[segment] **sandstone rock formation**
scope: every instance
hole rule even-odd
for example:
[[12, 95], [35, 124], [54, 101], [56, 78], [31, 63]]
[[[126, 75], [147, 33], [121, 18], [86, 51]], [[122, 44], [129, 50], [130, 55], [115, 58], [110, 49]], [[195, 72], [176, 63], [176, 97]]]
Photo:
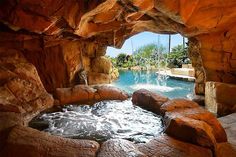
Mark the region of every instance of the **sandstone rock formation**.
[[185, 109], [189, 108], [191, 109], [199, 107], [200, 106], [196, 103], [195, 102], [184, 99], [174, 99], [172, 100], [171, 100], [165, 103], [160, 107], [160, 111], [162, 115], [165, 115], [166, 112], [175, 111], [173, 110], [180, 109]]
[[206, 82], [206, 97], [205, 101], [206, 107], [208, 110], [221, 116], [236, 112], [236, 85], [226, 84], [227, 83], [213, 82]]
[[73, 156], [82, 157], [95, 157], [97, 152], [99, 148], [99, 144], [98, 143], [94, 141], [82, 140], [76, 140], [63, 138], [50, 135], [46, 133], [42, 132], [27, 127], [19, 126], [15, 126], [17, 127], [13, 128], [8, 137], [6, 145], [4, 149], [4, 156], [8, 157], [12, 157], [16, 156], [21, 157], [33, 157], [31, 156], [40, 157], [53, 157], [58, 156], [69, 157]]
[[215, 138], [218, 143], [225, 142], [227, 142], [227, 137], [223, 127], [221, 126], [220, 122], [216, 119], [215, 115], [214, 115], [208, 111], [200, 107], [195, 108], [185, 109], [176, 110], [169, 112], [167, 112], [166, 117], [170, 116], [171, 117], [180, 117], [184, 116], [195, 120], [199, 120], [206, 123], [212, 128], [212, 132]]
[[208, 111], [205, 110], [192, 101], [179, 99], [174, 99], [167, 102], [161, 106], [161, 111], [164, 116], [164, 120], [166, 127], [165, 131], [167, 134], [187, 142], [193, 143], [201, 146], [211, 148], [212, 150], [216, 150], [216, 143], [227, 142], [227, 137], [225, 132], [223, 128], [214, 115]]
[[125, 92], [115, 87], [109, 86], [97, 86], [91, 87], [84, 85], [78, 85], [71, 88], [57, 88], [56, 93], [56, 97], [59, 101], [61, 105], [67, 104], [78, 103], [92, 103], [104, 100], [124, 100], [128, 99], [128, 94]]
[[[165, 122], [167, 123], [167, 127], [165, 131], [167, 134], [180, 140], [198, 145], [209, 148], [213, 150], [216, 150], [216, 141], [212, 132], [213, 132], [212, 128], [204, 122], [200, 121], [185, 117], [171, 117], [167, 116]], [[168, 120], [168, 124], [167, 122]]]
[[[231, 0], [223, 3], [217, 0], [206, 1], [186, 1], [178, 0], [174, 1], [152, 0], [135, 1], [123, 0], [119, 1], [115, 0], [98, 0], [82, 1], [68, 0], [35, 2], [29, 1], [23, 1], [5, 0], [1, 2], [0, 10], [1, 28], [1, 42], [0, 47], [5, 49], [5, 53], [11, 49], [20, 50], [30, 63], [34, 64], [44, 85], [48, 91], [53, 91], [57, 88], [63, 87], [67, 87], [78, 82], [77, 77], [78, 72], [83, 69], [91, 73], [91, 62], [104, 55], [106, 46], [111, 46], [120, 47], [126, 38], [143, 31], [149, 31], [159, 33], [180, 33], [190, 38], [190, 47], [191, 57], [194, 62], [194, 66], [196, 69], [196, 93], [200, 94], [204, 94], [204, 81], [215, 81], [231, 83], [236, 83], [235, 74], [235, 55], [234, 51], [235, 37], [235, 28], [233, 26], [235, 22], [235, 15], [234, 11], [236, 6], [235, 2]], [[109, 79], [109, 77], [96, 74], [91, 74], [91, 77], [101, 77], [104, 79]]]
[[13, 49], [12, 50], [0, 49], [0, 111], [7, 112], [25, 113], [30, 112], [36, 112], [41, 111], [52, 106], [53, 104], [53, 99], [51, 95], [47, 93], [38, 75], [36, 68], [26, 60], [24, 56], [18, 51]]
[[[53, 98], [48, 92], [54, 94], [57, 88], [67, 88], [82, 83], [81, 74], [87, 74], [88, 83], [92, 84], [109, 82], [112, 78], [107, 67], [102, 65], [97, 70], [94, 66], [104, 54], [107, 46], [121, 47], [125, 40], [131, 36], [140, 32], [147, 31], [158, 33], [180, 33], [189, 38], [190, 43], [190, 56], [196, 71], [196, 80], [195, 93], [204, 95], [205, 82], [210, 81], [236, 84], [236, 29], [235, 25], [236, 13], [236, 2], [232, 0], [222, 1], [217, 0], [199, 1], [177, 0], [173, 1], [163, 0], [93, 0], [80, 1], [76, 0], [47, 0], [41, 1], [23, 0], [19, 1], [13, 0], [1, 0], [0, 6], [0, 112], [15, 112], [21, 114], [26, 114], [40, 111], [53, 105]], [[53, 137], [51, 141], [47, 141], [48, 135], [22, 127], [16, 127], [10, 133], [9, 139], [1, 134], [0, 138], [8, 141], [5, 153], [9, 156], [17, 156], [24, 151], [29, 156], [40, 156], [37, 152], [45, 152], [45, 156], [52, 156], [60, 153], [71, 156], [79, 154], [80, 143], [69, 140]], [[211, 131], [213, 127], [204, 121], [185, 115], [179, 120], [178, 116], [170, 119], [170, 131], [173, 125], [182, 132], [182, 125], [179, 121], [183, 122], [190, 131], [191, 135], [200, 128], [206, 138], [198, 136], [189, 142], [210, 147], [217, 141], [216, 134]], [[21, 121], [17, 116], [9, 116], [9, 126], [4, 124], [4, 131], [8, 132], [15, 124], [14, 120]], [[72, 144], [64, 149], [55, 149], [54, 142], [58, 143], [58, 139], [63, 142], [58, 147], [64, 147], [63, 143]], [[164, 108], [160, 109], [168, 116], [167, 112], [173, 112], [177, 107]], [[97, 149], [95, 146], [92, 153], [85, 151], [89, 156], [94, 156]], [[40, 143], [32, 143], [36, 138]], [[195, 130], [193, 124], [199, 124]], [[225, 102], [228, 97], [221, 97]], [[27, 131], [32, 133], [30, 139]], [[39, 135], [44, 137], [41, 139], [37, 139]], [[15, 151], [9, 151], [9, 146]], [[101, 94], [108, 97], [106, 92]], [[182, 141], [186, 137], [179, 137]], [[73, 94], [73, 99], [77, 98]], [[186, 109], [184, 106], [179, 108]]]
[[160, 109], [163, 104], [169, 100], [167, 97], [163, 96], [157, 94], [144, 89], [140, 89], [140, 90], [134, 92], [132, 96], [132, 100], [133, 104], [140, 106], [157, 114], [160, 114]]
[[184, 99], [178, 99], [168, 100], [168, 98], [158, 95], [147, 90], [139, 90], [133, 93], [132, 99], [133, 103], [143, 107], [146, 109], [150, 109], [155, 113], [160, 114], [164, 117], [165, 129], [165, 133], [182, 141], [189, 142], [200, 146], [209, 148], [216, 152], [217, 147], [217, 143], [227, 142], [227, 137], [225, 132], [223, 128], [214, 115], [208, 111], [202, 108], [196, 103], [192, 101]]

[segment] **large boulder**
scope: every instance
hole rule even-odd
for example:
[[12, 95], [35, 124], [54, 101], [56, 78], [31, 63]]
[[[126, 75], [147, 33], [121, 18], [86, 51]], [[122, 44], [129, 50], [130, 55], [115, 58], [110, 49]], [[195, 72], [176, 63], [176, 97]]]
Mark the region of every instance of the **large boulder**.
[[183, 141], [195, 144], [201, 146], [209, 148], [213, 150], [215, 150], [216, 146], [216, 140], [213, 134], [213, 131], [211, 127], [206, 123], [202, 121], [200, 121], [185, 117], [176, 116], [172, 114], [167, 114], [165, 117], [165, 122], [166, 126], [165, 133], [182, 141]]
[[212, 128], [213, 134], [215, 138], [218, 143], [225, 142], [227, 142], [227, 136], [225, 131], [221, 124], [213, 114], [206, 110], [200, 107], [196, 108], [186, 109], [176, 110], [175, 110], [171, 112], [167, 112], [167, 114], [175, 114], [176, 117], [179, 116], [181, 117], [182, 116], [190, 118], [196, 120], [202, 121], [206, 123]]
[[79, 103], [84, 103], [90, 101], [94, 99], [94, 95], [96, 91], [96, 90], [88, 86], [84, 85], [76, 85], [76, 86], [69, 88], [57, 88], [56, 91], [56, 97], [60, 102], [60, 104], [64, 104]]
[[56, 91], [56, 97], [63, 106], [63, 104], [80, 103], [92, 103], [104, 100], [125, 100], [129, 97], [127, 93], [115, 87], [109, 86], [104, 86], [106, 85], [100, 86], [93, 86], [95, 87], [84, 85], [76, 85], [76, 86], [69, 88], [57, 88]]
[[121, 90], [118, 88], [111, 86], [97, 86], [93, 87], [97, 90], [97, 97], [94, 98], [98, 101], [107, 100], [125, 100], [129, 98], [129, 96], [125, 91]]
[[109, 140], [103, 143], [100, 150], [98, 154], [98, 157], [149, 157], [139, 151], [135, 145], [131, 142], [126, 140], [120, 139], [111, 139], [113, 140]]
[[194, 102], [188, 100], [182, 99], [174, 99], [167, 102], [161, 106], [161, 112], [164, 117], [165, 126], [166, 126], [165, 132], [169, 135], [179, 139], [180, 140], [188, 142], [199, 145], [205, 147], [211, 148], [212, 150], [216, 150], [216, 143], [227, 142], [227, 137], [225, 131], [217, 119], [213, 114], [206, 110], [202, 108]]
[[84, 140], [80, 140], [68, 139], [60, 137], [50, 135], [47, 133], [41, 132], [37, 130], [35, 130], [31, 128], [20, 126], [15, 126], [17, 127], [13, 128], [8, 137], [5, 148], [4, 147], [3, 157], [15, 157], [13, 156], [22, 157], [53, 157], [57, 156], [64, 157], [70, 157], [74, 156], [79, 157], [95, 157], [97, 152], [99, 148], [99, 144], [98, 143], [94, 141]]
[[194, 157], [212, 157], [212, 155], [211, 150], [188, 143], [183, 142], [175, 139], [171, 137], [164, 134], [164, 135], [159, 136], [147, 143], [142, 144], [138, 144], [138, 150], [140, 151], [149, 157]]
[[36, 69], [33, 65], [28, 62], [20, 52], [13, 50], [7, 52], [0, 50], [0, 58], [1, 56], [0, 65], [0, 111], [7, 112], [14, 112], [21, 113], [34, 112], [41, 111], [52, 106], [53, 104], [53, 99], [51, 95], [47, 93], [47, 92], [43, 86]]
[[145, 89], [141, 89], [139, 90], [134, 92], [132, 96], [132, 100], [133, 104], [140, 106], [146, 109], [150, 110], [155, 113], [160, 114], [160, 109], [163, 104], [169, 100], [168, 98], [147, 90]]

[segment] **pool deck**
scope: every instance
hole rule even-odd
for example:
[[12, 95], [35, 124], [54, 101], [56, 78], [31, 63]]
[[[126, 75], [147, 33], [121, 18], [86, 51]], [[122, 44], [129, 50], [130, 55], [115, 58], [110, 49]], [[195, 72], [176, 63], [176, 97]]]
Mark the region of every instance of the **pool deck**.
[[170, 77], [170, 78], [182, 80], [186, 81], [193, 82], [195, 81], [195, 77], [188, 76], [184, 75], [180, 75], [172, 74], [170, 70], [162, 70], [164, 71], [159, 71], [155, 73], [162, 75], [166, 75]]

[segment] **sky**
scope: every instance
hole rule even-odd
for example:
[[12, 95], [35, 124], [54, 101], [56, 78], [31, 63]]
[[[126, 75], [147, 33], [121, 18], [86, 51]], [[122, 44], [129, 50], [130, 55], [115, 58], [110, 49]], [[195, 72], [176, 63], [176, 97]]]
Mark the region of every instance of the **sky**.
[[[159, 43], [163, 45], [166, 49], [168, 52], [168, 44], [169, 40], [168, 35], [162, 35], [154, 33], [148, 32], [143, 32], [133, 36], [126, 40], [121, 49], [117, 49], [112, 47], [108, 47], [106, 51], [106, 55], [113, 57], [115, 57], [119, 54], [121, 53], [132, 54], [132, 42], [133, 44], [133, 49], [134, 51], [138, 49], [140, 47], [151, 43], [155, 43], [158, 44], [158, 37], [159, 39]], [[175, 34], [177, 35], [171, 35], [171, 48], [173, 48], [175, 46], [183, 43], [183, 39], [181, 35], [179, 34]], [[187, 41], [187, 39], [184, 40]]]

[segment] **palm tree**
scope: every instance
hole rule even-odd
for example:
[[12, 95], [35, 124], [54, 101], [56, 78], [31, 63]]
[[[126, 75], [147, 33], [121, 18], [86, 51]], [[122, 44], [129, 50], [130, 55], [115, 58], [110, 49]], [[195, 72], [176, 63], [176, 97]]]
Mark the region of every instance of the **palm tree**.
[[171, 34], [169, 34], [169, 48], [168, 46], [169, 50], [168, 53], [170, 53], [171, 49]]

